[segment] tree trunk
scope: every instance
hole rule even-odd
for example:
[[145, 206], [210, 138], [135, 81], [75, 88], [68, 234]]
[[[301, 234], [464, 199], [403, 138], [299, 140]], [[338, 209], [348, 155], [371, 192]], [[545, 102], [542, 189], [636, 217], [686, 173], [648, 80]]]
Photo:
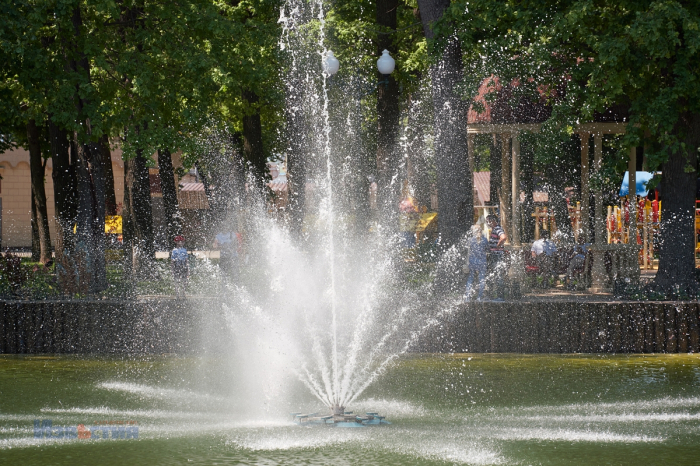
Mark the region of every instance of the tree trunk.
[[[377, 136], [377, 155], [376, 160], [378, 180], [378, 200], [379, 208], [383, 215], [383, 221], [390, 221], [390, 217], [397, 212], [401, 184], [400, 180], [393, 180], [399, 165], [398, 160], [397, 137], [398, 137], [400, 112], [399, 105], [399, 87], [393, 75], [382, 75], [377, 72], [378, 79], [377, 110], [378, 131]], [[395, 55], [396, 49], [393, 43], [393, 36], [391, 32], [384, 32], [385, 28], [396, 32], [398, 0], [378, 0], [376, 7], [376, 23], [380, 28], [377, 40], [377, 57], [380, 57], [385, 49]]]
[[[83, 25], [80, 7], [76, 6], [72, 13], [73, 34], [75, 39], [71, 46], [73, 52], [67, 64], [71, 70], [82, 78], [76, 83], [74, 99], [79, 124], [83, 130], [73, 132], [72, 147], [75, 155], [76, 181], [78, 192], [77, 228], [76, 243], [83, 266], [88, 269], [80, 274], [82, 283], [86, 283], [91, 292], [99, 292], [106, 288], [104, 219], [105, 215], [105, 190], [102, 155], [98, 145], [91, 141], [92, 135], [92, 125], [89, 114], [85, 111], [92, 106], [89, 96], [85, 96], [81, 82], [91, 82], [90, 64], [87, 56], [79, 45], [83, 32]], [[83, 277], [90, 278], [84, 281]]]
[[557, 230], [572, 242], [574, 237], [565, 196], [565, 185], [560, 181], [562, 177], [557, 173], [553, 172], [557, 167], [550, 167], [548, 179], [552, 181], [548, 188], [548, 199], [549, 208], [554, 214]]
[[181, 234], [181, 219], [178, 206], [177, 191], [175, 184], [174, 169], [173, 170], [172, 157], [170, 151], [166, 149], [158, 150], [158, 158], [159, 174], [162, 193], [168, 236], [168, 243], [174, 248], [174, 237]]
[[89, 275], [89, 280], [87, 285], [92, 293], [104, 290], [106, 285], [104, 219], [105, 215], [104, 194], [104, 181], [102, 171], [102, 159], [98, 146], [80, 143], [78, 134], [74, 133], [72, 144], [76, 158], [76, 180], [78, 195], [78, 205], [76, 227], [76, 244]]
[[418, 206], [430, 206], [431, 188], [432, 183], [428, 175], [429, 167], [424, 156], [425, 151], [424, 134], [424, 126], [418, 115], [422, 111], [419, 109], [410, 109], [408, 117], [408, 125], [411, 129], [408, 146], [408, 155], [411, 167], [411, 171], [409, 175], [409, 183], [414, 189], [414, 197]]
[[262, 132], [260, 114], [259, 110], [256, 105], [259, 101], [259, 97], [252, 91], [248, 90], [244, 90], [242, 94], [243, 99], [246, 105], [246, 113], [243, 119], [243, 152], [245, 161], [249, 164], [253, 171], [254, 177], [256, 181], [261, 183], [267, 169], [262, 140]]
[[500, 224], [504, 229], [508, 237], [508, 241], [513, 241], [512, 224], [512, 198], [511, 194], [512, 190], [512, 143], [508, 134], [500, 134], [501, 144], [501, 178], [499, 196], [499, 200]]
[[198, 161], [195, 161], [194, 165], [198, 175], [203, 185], [204, 191], [210, 205], [210, 210], [217, 210], [217, 200], [212, 191], [209, 181], [208, 174], [202, 168]]
[[[104, 154], [99, 143], [83, 146], [89, 151], [90, 157], [90, 180], [92, 188], [92, 209], [91, 228], [92, 240], [94, 245], [93, 256], [93, 282], [90, 287], [94, 293], [107, 289], [105, 253], [106, 245], [105, 225], [106, 205], [106, 187], [104, 170], [105, 162]], [[111, 157], [108, 156], [107, 162], [111, 167]], [[113, 188], [113, 178], [112, 180], [112, 190]]]
[[[287, 135], [289, 143], [289, 152], [287, 155], [287, 165], [291, 230], [297, 238], [302, 238], [303, 222], [306, 214], [305, 197], [307, 169], [305, 162], [307, 158], [306, 155], [306, 135], [303, 115], [301, 111], [292, 109], [287, 118]], [[288, 96], [288, 100], [292, 102], [297, 99], [293, 96]]]
[[41, 257], [41, 251], [39, 234], [39, 230], [37, 224], [36, 204], [35, 200], [35, 196], [33, 190], [30, 190], [31, 196], [31, 240], [32, 238], [31, 247], [31, 260], [34, 262], [39, 262]]
[[42, 159], [41, 148], [40, 133], [38, 128], [34, 119], [30, 119], [27, 125], [27, 132], [30, 160], [32, 203], [33, 229], [35, 227], [37, 231], [39, 255], [38, 260], [43, 264], [48, 263], [51, 259], [51, 244], [48, 219], [45, 186], [45, 166]]
[[548, 210], [554, 214], [557, 230], [568, 240], [572, 242], [574, 238], [565, 195], [566, 182], [565, 178], [558, 169], [555, 164], [549, 164], [545, 170], [545, 177], [549, 182], [546, 187], [548, 195]]
[[521, 241], [524, 243], [529, 243], [534, 241], [534, 237], [535, 219], [532, 215], [535, 207], [534, 200], [534, 153], [529, 144], [525, 142], [521, 141], [521, 180], [525, 194], [525, 201], [522, 205], [521, 210], [522, 227], [521, 230]]
[[57, 259], [67, 252], [73, 251], [73, 226], [75, 222], [77, 208], [75, 170], [70, 160], [68, 136], [67, 132], [61, 129], [49, 119], [49, 130], [52, 164], [52, 175], [54, 190], [54, 194], [56, 226], [55, 250]]
[[147, 276], [148, 266], [155, 257], [152, 212], [150, 193], [149, 173], [146, 160], [143, 156], [143, 151], [139, 149], [136, 157], [125, 161], [123, 221], [123, 237], [127, 252], [128, 267], [135, 276]]
[[[462, 235], [468, 231], [473, 219], [473, 197], [472, 193], [473, 175], [468, 166], [466, 125], [467, 107], [460, 97], [457, 87], [462, 79], [463, 67], [460, 44], [455, 37], [446, 38], [445, 47], [441, 54], [435, 50], [431, 50], [434, 60], [430, 68], [435, 124], [435, 145], [438, 199], [438, 222], [441, 240], [444, 247], [448, 247], [456, 243]], [[440, 19], [444, 11], [449, 5], [449, 0], [419, 0], [420, 15], [426, 37], [430, 40], [434, 38], [432, 27], [435, 22]]]
[[100, 139], [99, 143], [99, 147], [102, 158], [103, 171], [104, 175], [105, 195], [105, 215], [117, 215], [118, 209], [116, 200], [115, 187], [113, 168], [111, 160], [111, 153], [108, 134], [104, 134]]
[[661, 223], [659, 257], [659, 266], [655, 281], [657, 287], [667, 290], [677, 286], [683, 289], [697, 287], [695, 276], [695, 200], [697, 173], [697, 151], [700, 144], [700, 113], [684, 113], [676, 125], [675, 132], [685, 144], [685, 148], [680, 148], [676, 152], [669, 151], [669, 157], [662, 167], [661, 189], [662, 201]]

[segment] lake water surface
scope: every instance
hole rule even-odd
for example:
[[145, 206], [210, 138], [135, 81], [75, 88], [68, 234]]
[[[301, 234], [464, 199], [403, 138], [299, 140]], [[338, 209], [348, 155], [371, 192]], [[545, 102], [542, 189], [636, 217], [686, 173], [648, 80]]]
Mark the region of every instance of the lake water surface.
[[545, 465], [656, 464], [697, 465], [700, 459], [700, 357], [696, 355], [509, 355], [458, 354], [452, 355], [410, 355], [397, 360], [349, 411], [378, 411], [394, 424], [388, 426], [347, 429], [324, 427], [309, 428], [293, 425], [289, 412], [323, 410], [299, 383], [277, 388], [278, 396], [248, 393], [241, 374], [230, 373], [230, 361], [219, 357], [174, 357], [99, 358], [62, 356], [0, 356], [0, 465], [91, 465], [376, 464], [472, 464]]

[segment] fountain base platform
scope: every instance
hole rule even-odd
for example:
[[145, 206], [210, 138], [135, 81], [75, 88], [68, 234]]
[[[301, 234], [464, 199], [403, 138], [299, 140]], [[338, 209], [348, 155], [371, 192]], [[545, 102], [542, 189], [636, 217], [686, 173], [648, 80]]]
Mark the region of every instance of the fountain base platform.
[[317, 413], [306, 414], [298, 413], [292, 413], [293, 421], [295, 424], [303, 426], [322, 426], [331, 427], [352, 428], [369, 426], [374, 425], [390, 425], [391, 423], [385, 420], [385, 417], [373, 412], [367, 412], [364, 416], [356, 415], [351, 411], [339, 410], [334, 406], [332, 414], [325, 415]]

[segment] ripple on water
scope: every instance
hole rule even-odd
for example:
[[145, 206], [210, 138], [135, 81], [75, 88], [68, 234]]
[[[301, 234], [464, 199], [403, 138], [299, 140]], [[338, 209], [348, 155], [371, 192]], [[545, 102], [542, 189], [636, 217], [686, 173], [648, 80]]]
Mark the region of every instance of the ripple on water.
[[638, 434], [625, 434], [606, 431], [570, 429], [552, 429], [536, 428], [534, 429], [512, 428], [506, 429], [492, 429], [482, 434], [486, 437], [494, 439], [513, 441], [529, 441], [533, 440], [544, 441], [577, 442], [608, 443], [641, 443], [662, 442], [665, 438]]
[[346, 444], [350, 442], [367, 440], [367, 434], [363, 428], [361, 433], [354, 429], [344, 429], [317, 427], [300, 427], [296, 425], [289, 429], [271, 431], [267, 430], [259, 430], [252, 432], [239, 432], [229, 437], [228, 443], [246, 449], [254, 451], [269, 451], [303, 449], [315, 449], [329, 446]]
[[106, 390], [124, 392], [140, 396], [141, 397], [166, 400], [170, 401], [191, 402], [194, 400], [201, 401], [208, 401], [224, 403], [230, 402], [229, 398], [214, 396], [206, 393], [196, 392], [185, 389], [180, 389], [166, 388], [126, 382], [113, 381], [97, 383], [97, 387]]
[[424, 416], [429, 412], [422, 405], [406, 401], [398, 400], [391, 400], [371, 398], [356, 400], [353, 404], [359, 406], [364, 410], [370, 412], [377, 412], [382, 415], [392, 419], [411, 417], [420, 417]]
[[632, 409], [653, 411], [663, 409], [700, 407], [700, 397], [675, 398], [669, 397], [664, 397], [651, 400], [630, 401], [608, 402], [597, 402], [578, 403], [563, 405], [539, 405], [520, 408], [525, 411], [549, 412], [554, 411], [569, 413], [572, 411], [584, 411], [588, 412], [596, 410], [609, 410], [613, 409], [622, 410], [628, 410]]
[[441, 429], [433, 429], [385, 427], [370, 427], [359, 429], [347, 429], [316, 427], [296, 427], [289, 429], [269, 429], [234, 433], [228, 438], [227, 445], [256, 452], [286, 452], [290, 454], [299, 454], [303, 451], [331, 448], [336, 451], [362, 452], [363, 457], [369, 450], [371, 458], [380, 462], [379, 458], [395, 459], [397, 455], [402, 455], [406, 458], [423, 458], [424, 460], [476, 465], [506, 464], [505, 460], [496, 449], [490, 447], [491, 441], [476, 442], [466, 437], [461, 433], [451, 432]]

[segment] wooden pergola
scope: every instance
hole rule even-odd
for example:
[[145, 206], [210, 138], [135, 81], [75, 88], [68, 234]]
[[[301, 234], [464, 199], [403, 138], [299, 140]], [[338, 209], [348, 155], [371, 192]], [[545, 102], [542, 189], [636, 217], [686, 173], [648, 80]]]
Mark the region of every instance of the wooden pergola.
[[[518, 249], [522, 248], [520, 226], [520, 149], [519, 134], [524, 131], [539, 132], [541, 124], [537, 123], [472, 123], [467, 125], [469, 165], [472, 170], [475, 166], [474, 159], [474, 135], [479, 134], [494, 134], [500, 137], [502, 150], [501, 158], [502, 190], [499, 199], [502, 225], [506, 228], [512, 248]], [[592, 239], [589, 230], [590, 206], [589, 197], [590, 193], [589, 140], [592, 135], [594, 142], [593, 174], [602, 168], [602, 142], [604, 134], [625, 134], [627, 124], [620, 122], [592, 122], [578, 125], [573, 131], [581, 137], [581, 238], [584, 243], [590, 243]], [[605, 231], [606, 227], [606, 217], [602, 203], [602, 190], [593, 193], [596, 198], [594, 216], [594, 241], [591, 247], [593, 256], [592, 289], [601, 290], [605, 288], [605, 278], [606, 272], [603, 257], [607, 251], [615, 251], [619, 257], [626, 276], [633, 278], [639, 278], [639, 268], [637, 262], [638, 247], [635, 240], [626, 245], [607, 243]], [[635, 197], [636, 181], [636, 148], [631, 148], [628, 163], [630, 196]], [[637, 208], [630, 208], [630, 238], [636, 238]], [[507, 195], [506, 188], [511, 185], [511, 196]]]

